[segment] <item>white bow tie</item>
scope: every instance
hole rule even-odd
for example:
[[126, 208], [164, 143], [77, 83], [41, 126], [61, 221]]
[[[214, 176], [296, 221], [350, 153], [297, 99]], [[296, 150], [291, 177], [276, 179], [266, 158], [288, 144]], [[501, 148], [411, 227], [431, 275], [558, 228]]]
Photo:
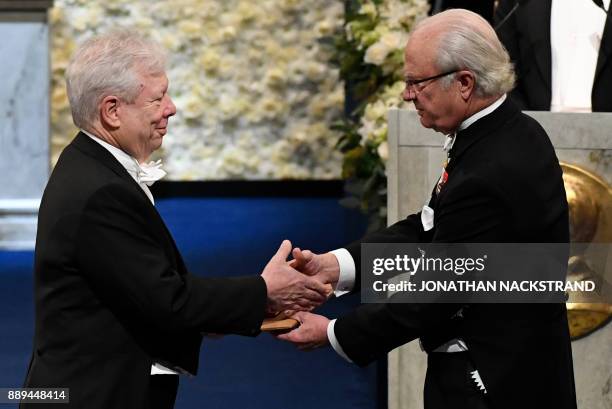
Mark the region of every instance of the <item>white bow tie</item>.
[[151, 161], [145, 164], [138, 164], [137, 174], [138, 182], [143, 183], [149, 186], [153, 185], [157, 181], [164, 177], [167, 173], [162, 168], [162, 162], [160, 158], [159, 160], [155, 161]]

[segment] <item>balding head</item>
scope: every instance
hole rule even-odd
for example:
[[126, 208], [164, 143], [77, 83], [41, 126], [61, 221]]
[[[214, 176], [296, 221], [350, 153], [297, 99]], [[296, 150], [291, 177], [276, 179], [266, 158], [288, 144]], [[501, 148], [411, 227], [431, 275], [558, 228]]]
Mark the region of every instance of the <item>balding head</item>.
[[[466, 69], [472, 71], [476, 77], [475, 94], [480, 97], [489, 97], [498, 96], [510, 91], [514, 87], [515, 78], [514, 71], [508, 54], [499, 40], [494, 30], [486, 20], [477, 14], [467, 10], [459, 9], [451, 9], [422, 20], [415, 28], [410, 37], [409, 44], [412, 51], [419, 49], [426, 52], [435, 64], [438, 70], [442, 72], [458, 69]], [[447, 85], [451, 82], [447, 78], [442, 83]], [[408, 46], [405, 52], [409, 52]]]
[[448, 31], [448, 27], [460, 25], [465, 27], [473, 32], [477, 32], [491, 39], [497, 39], [496, 33], [487, 21], [479, 15], [470, 11], [462, 9], [450, 9], [420, 21], [413, 30], [413, 34], [417, 34], [421, 32], [440, 35]]

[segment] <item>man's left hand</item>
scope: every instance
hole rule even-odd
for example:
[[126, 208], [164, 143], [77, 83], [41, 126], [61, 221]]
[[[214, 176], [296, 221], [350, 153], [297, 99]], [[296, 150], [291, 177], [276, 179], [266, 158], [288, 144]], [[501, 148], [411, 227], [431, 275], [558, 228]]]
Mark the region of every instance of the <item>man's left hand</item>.
[[275, 336], [279, 339], [290, 342], [297, 346], [301, 350], [310, 350], [328, 345], [329, 343], [327, 336], [327, 328], [330, 320], [323, 316], [307, 312], [298, 312], [291, 317], [299, 321], [301, 326], [289, 332], [277, 335]]

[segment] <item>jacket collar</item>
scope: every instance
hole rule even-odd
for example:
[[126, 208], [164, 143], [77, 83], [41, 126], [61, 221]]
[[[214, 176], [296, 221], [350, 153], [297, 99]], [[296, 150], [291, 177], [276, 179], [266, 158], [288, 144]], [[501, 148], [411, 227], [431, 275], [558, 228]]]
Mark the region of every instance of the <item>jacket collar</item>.
[[84, 153], [96, 159], [112, 170], [120, 176], [126, 176], [130, 177], [125, 168], [110, 152], [98, 143], [94, 141], [88, 136], [82, 132], [79, 132], [71, 143], [72, 146]]
[[131, 185], [137, 188], [140, 193], [150, 202], [150, 200], [145, 193], [134, 179], [128, 172], [124, 166], [104, 147], [82, 132], [79, 132], [71, 143], [70, 145], [87, 155], [95, 159], [111, 170], [120, 177], [125, 180]]
[[504, 94], [498, 99], [490, 105], [479, 111], [475, 113], [461, 123], [457, 131], [460, 132], [466, 129], [474, 123], [480, 119], [490, 114], [503, 104], [508, 95]]
[[479, 119], [464, 130], [458, 132], [453, 146], [449, 153], [451, 160], [448, 166], [453, 168], [461, 156], [475, 143], [490, 133], [496, 131], [506, 122], [511, 118], [520, 113], [519, 109], [516, 105], [510, 98], [506, 98], [504, 102], [499, 107], [489, 114]]

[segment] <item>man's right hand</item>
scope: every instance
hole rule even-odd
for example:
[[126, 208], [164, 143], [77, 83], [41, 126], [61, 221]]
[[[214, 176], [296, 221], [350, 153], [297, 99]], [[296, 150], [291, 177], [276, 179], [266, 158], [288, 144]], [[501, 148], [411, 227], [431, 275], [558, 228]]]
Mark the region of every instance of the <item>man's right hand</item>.
[[295, 270], [286, 260], [291, 251], [292, 246], [290, 241], [284, 240], [276, 253], [271, 259], [264, 269], [261, 275], [265, 282], [267, 287], [268, 307], [268, 312], [277, 313], [284, 311], [310, 311], [325, 302], [330, 291], [328, 286], [324, 285], [320, 280], [301, 273]]

